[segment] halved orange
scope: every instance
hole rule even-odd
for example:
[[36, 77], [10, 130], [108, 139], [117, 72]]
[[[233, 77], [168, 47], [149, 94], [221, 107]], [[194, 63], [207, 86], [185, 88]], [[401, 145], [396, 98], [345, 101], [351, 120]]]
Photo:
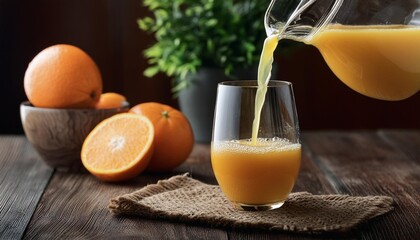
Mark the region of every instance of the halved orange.
[[121, 113], [104, 120], [95, 127], [90, 133], [85, 140], [82, 147], [81, 154], [82, 163], [88, 171], [98, 178], [105, 181], [121, 181], [133, 178], [140, 174], [147, 166], [153, 153], [154, 145], [154, 128], [152, 123], [148, 118], [130, 113]]

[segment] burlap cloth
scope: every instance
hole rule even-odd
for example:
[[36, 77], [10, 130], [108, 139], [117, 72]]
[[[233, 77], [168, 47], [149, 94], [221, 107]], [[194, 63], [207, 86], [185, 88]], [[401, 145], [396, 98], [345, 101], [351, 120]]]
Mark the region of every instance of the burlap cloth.
[[157, 184], [149, 185], [137, 191], [111, 199], [108, 208], [112, 213], [134, 215], [149, 218], [154, 218], [204, 224], [208, 226], [232, 228], [293, 231], [300, 232], [346, 231], [355, 227], [359, 224], [393, 209], [393, 198], [384, 196], [373, 196], [359, 197], [344, 195], [315, 195], [305, 192], [292, 193], [287, 201], [280, 209], [260, 212], [235, 210], [225, 197], [218, 186], [206, 184], [185, 175], [179, 175], [166, 180], [159, 181]]

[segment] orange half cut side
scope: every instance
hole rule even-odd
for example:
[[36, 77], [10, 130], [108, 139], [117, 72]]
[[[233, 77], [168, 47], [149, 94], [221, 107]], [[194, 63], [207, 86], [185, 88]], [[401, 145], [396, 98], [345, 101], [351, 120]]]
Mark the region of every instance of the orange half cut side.
[[100, 179], [106, 181], [124, 181], [135, 177], [141, 173], [147, 166], [153, 153], [154, 131], [153, 125], [149, 119], [145, 117], [129, 113], [121, 113], [104, 120], [95, 127], [86, 138], [82, 147], [81, 154], [82, 163], [89, 172]]

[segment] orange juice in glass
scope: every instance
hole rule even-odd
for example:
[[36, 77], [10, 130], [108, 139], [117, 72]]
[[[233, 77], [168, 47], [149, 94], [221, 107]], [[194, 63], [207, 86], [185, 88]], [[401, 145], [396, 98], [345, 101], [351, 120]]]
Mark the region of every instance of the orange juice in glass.
[[254, 111], [256, 94], [258, 87], [257, 81], [233, 81], [219, 84], [216, 105], [211, 152], [212, 167], [216, 178], [225, 196], [238, 208], [246, 210], [267, 210], [281, 207], [292, 190], [299, 171], [301, 159], [301, 149], [297, 116], [291, 83], [274, 80], [268, 83], [265, 100], [263, 102], [258, 127], [258, 134], [254, 140], [252, 136], [252, 129], [254, 118]]

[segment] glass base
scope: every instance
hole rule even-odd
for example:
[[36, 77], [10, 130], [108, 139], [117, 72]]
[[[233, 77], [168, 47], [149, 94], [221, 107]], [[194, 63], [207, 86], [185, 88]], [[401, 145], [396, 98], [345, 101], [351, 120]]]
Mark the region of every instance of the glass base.
[[259, 204], [255, 205], [240, 203], [234, 202], [233, 204], [236, 209], [248, 211], [265, 211], [277, 209], [281, 207], [284, 203], [286, 201], [281, 201], [279, 202], [267, 204]]

